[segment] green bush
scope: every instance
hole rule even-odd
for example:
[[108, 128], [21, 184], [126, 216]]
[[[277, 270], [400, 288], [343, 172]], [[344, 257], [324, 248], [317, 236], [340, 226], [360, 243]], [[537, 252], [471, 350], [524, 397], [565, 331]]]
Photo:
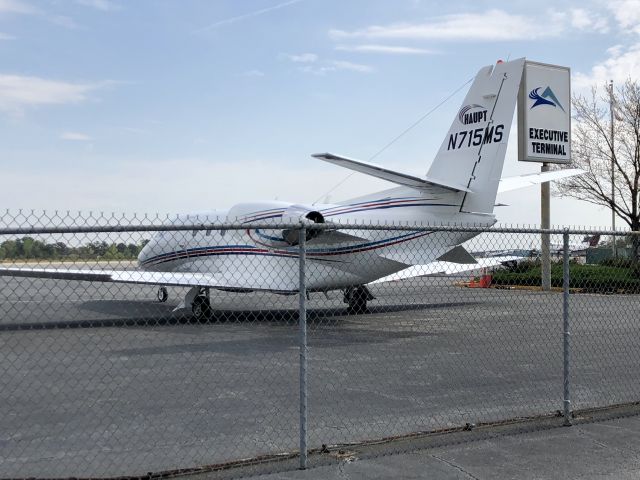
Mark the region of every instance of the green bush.
[[628, 269], [631, 276], [635, 278], [640, 278], [640, 263], [634, 260], [626, 258], [610, 258], [599, 262], [599, 265], [604, 266], [612, 267], [616, 267], [624, 269]]
[[[627, 293], [640, 293], [640, 278], [635, 265], [629, 268], [618, 266], [570, 264], [570, 288], [576, 288], [591, 292], [602, 292], [623, 291]], [[541, 264], [521, 265], [522, 269], [517, 271], [500, 270], [493, 273], [493, 284], [500, 285], [512, 285], [539, 286], [541, 282]], [[555, 262], [551, 267], [551, 287], [563, 287], [563, 265]]]

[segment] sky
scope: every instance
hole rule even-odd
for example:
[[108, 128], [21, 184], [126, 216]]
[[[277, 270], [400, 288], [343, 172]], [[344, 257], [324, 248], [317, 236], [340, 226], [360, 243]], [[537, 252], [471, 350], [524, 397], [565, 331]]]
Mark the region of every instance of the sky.
[[[300, 203], [341, 200], [393, 186], [385, 182], [349, 172], [309, 157], [313, 153], [327, 151], [377, 163], [417, 175], [425, 174], [463, 100], [466, 87], [456, 93], [482, 66], [517, 57], [571, 67], [573, 92], [588, 92], [593, 85], [601, 88], [611, 79], [618, 84], [640, 75], [640, 0], [525, 2], [390, 0], [0, 0], [0, 208], [152, 213], [198, 212], [231, 206], [238, 202], [276, 199]], [[497, 215], [502, 224], [539, 225], [539, 187], [499, 195]], [[609, 226], [610, 211], [577, 200], [552, 198], [552, 224], [559, 226]], [[503, 176], [539, 171], [541, 165], [517, 161], [517, 129], [512, 128]], [[431, 110], [424, 120], [377, 156], [385, 145]]]

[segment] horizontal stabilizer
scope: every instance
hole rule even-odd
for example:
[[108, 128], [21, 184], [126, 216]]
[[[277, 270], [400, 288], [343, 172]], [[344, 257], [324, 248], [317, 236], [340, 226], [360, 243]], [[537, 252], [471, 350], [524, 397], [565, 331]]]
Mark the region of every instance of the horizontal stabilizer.
[[403, 186], [419, 189], [427, 189], [435, 187], [457, 192], [470, 192], [470, 190], [461, 185], [455, 185], [451, 183], [446, 183], [430, 179], [426, 179], [403, 173], [390, 170], [381, 166], [328, 153], [312, 154], [312, 157], [355, 171], [378, 178]]
[[543, 183], [586, 173], [581, 169], [563, 169], [561, 170], [527, 174], [515, 177], [509, 177], [501, 179], [499, 184], [498, 191], [500, 193], [536, 185]]

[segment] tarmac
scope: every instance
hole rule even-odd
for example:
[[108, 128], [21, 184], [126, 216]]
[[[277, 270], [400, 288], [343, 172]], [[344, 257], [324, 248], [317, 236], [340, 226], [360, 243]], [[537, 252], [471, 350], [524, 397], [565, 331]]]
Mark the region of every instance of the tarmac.
[[[113, 477], [208, 467], [207, 478], [213, 478], [213, 466], [255, 457], [289, 455], [297, 450], [299, 411], [297, 297], [211, 292], [216, 317], [203, 325], [171, 312], [183, 291], [170, 288], [170, 302], [157, 304], [151, 287], [5, 278], [0, 282], [0, 477]], [[514, 450], [487, 450], [471, 456], [482, 445], [495, 446], [497, 433], [513, 436], [511, 448], [541, 428], [555, 428], [555, 435], [592, 427], [557, 428], [561, 419], [549, 416], [562, 407], [562, 294], [510, 290], [465, 289], [452, 285], [449, 278], [432, 278], [375, 287], [367, 314], [347, 316], [339, 294], [312, 294], [308, 313], [308, 447], [315, 450], [326, 444], [328, 451], [311, 455], [309, 472], [296, 472], [296, 464], [255, 465], [242, 474], [272, 473], [327, 478], [337, 474], [378, 478], [423, 475], [425, 471], [457, 473], [436, 457], [405, 452], [437, 448], [437, 455], [485, 479], [468, 463], [487, 457], [483, 472], [509, 462]], [[571, 295], [571, 407], [578, 410], [640, 400], [640, 330], [637, 295]], [[401, 435], [530, 417], [543, 416], [543, 425], [483, 428], [391, 445], [407, 461], [395, 460], [386, 444], [357, 450], [351, 445]], [[533, 449], [523, 444], [521, 452], [533, 456], [547, 441], [542, 437]], [[414, 470], [393, 472], [405, 463]], [[581, 452], [564, 452], [569, 459]]]
[[447, 433], [440, 438], [442, 444], [405, 453], [368, 457], [366, 453], [362, 459], [355, 453], [343, 452], [343, 457], [330, 464], [308, 469], [256, 476], [261, 480], [400, 479], [429, 479], [440, 480], [463, 479], [483, 480], [518, 479], [640, 479], [640, 418], [637, 411], [631, 414], [625, 413], [619, 418], [611, 418], [611, 413], [596, 414], [594, 418], [586, 418], [569, 427], [559, 426], [560, 419], [545, 425], [538, 422], [523, 432], [521, 426], [510, 432], [491, 429], [481, 432], [464, 432], [468, 437], [464, 440], [460, 435], [447, 438]]

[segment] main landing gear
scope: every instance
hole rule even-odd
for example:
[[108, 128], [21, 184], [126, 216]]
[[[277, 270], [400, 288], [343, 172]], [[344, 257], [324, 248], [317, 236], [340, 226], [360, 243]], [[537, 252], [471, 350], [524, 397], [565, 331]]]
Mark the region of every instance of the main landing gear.
[[204, 321], [210, 318], [212, 314], [211, 303], [210, 305], [209, 287], [203, 287], [199, 289], [197, 295], [193, 299], [191, 305], [191, 309], [194, 317], [198, 322]]
[[191, 311], [195, 320], [199, 322], [203, 322], [207, 320], [212, 316], [213, 312], [210, 301], [210, 287], [193, 286], [186, 293], [183, 301], [175, 307], [174, 312], [185, 309]]
[[349, 305], [347, 310], [348, 314], [358, 314], [365, 313], [367, 309], [367, 301], [375, 299], [366, 286], [362, 285], [358, 286], [345, 288], [343, 301]]

